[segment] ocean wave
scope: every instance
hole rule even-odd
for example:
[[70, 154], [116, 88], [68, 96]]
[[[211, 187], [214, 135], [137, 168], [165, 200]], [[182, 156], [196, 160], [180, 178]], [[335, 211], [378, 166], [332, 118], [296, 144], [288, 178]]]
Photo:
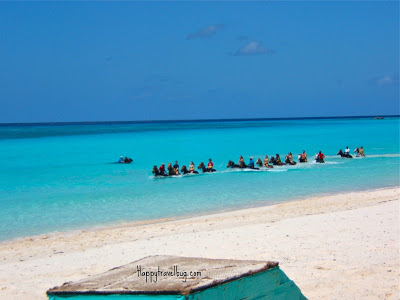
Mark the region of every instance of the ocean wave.
[[183, 174], [171, 176], [159, 176], [155, 177], [154, 175], [150, 175], [148, 178], [152, 180], [155, 179], [165, 179], [169, 178], [180, 179], [185, 178], [194, 177], [202, 175], [212, 174], [214, 173], [201, 173], [197, 174]]
[[313, 165], [324, 165], [322, 164], [326, 165], [341, 164], [341, 162], [327, 161], [326, 159], [325, 162], [323, 164], [319, 163], [318, 163], [315, 161], [309, 162]]
[[258, 170], [254, 169], [246, 169], [234, 168], [230, 168], [222, 171], [220, 171], [220, 173], [224, 173], [241, 172], [252, 172], [267, 171], [267, 169], [266, 168], [262, 168]]
[[[354, 154], [351, 154], [353, 158], [371, 158], [386, 157], [400, 157], [400, 154], [382, 154], [368, 155], [368, 154], [364, 157], [358, 156], [358, 157]], [[332, 155], [330, 156], [325, 156], [326, 159], [340, 159], [343, 158], [337, 155]]]
[[400, 157], [400, 154], [382, 154], [380, 155], [367, 155], [364, 157], [356, 157], [359, 158], [373, 158], [388, 157]]

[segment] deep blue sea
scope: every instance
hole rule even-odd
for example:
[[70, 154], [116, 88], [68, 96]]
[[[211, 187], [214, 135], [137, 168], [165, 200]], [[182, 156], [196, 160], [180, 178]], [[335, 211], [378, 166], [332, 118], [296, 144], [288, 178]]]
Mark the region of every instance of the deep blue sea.
[[[295, 120], [193, 122], [129, 124], [85, 124], [0, 126], [0, 240], [52, 232], [87, 228], [123, 222], [196, 215], [239, 208], [264, 205], [316, 195], [399, 186], [399, 118], [386, 118], [380, 121], [369, 118], [348, 118], [344, 119], [317, 119]], [[225, 168], [229, 160], [238, 161], [239, 156], [261, 158], [279, 153], [283, 157], [291, 150], [295, 158], [304, 149], [308, 154], [310, 163], [279, 167], [266, 171], [235, 171]], [[208, 158], [212, 158], [218, 173], [159, 179], [154, 179], [151, 172], [153, 166], [178, 160], [180, 165], [193, 161], [197, 165], [202, 161], [207, 162]], [[344, 159], [336, 155], [337, 151], [347, 146], [353, 151], [358, 145], [365, 148], [366, 158]], [[319, 149], [326, 155], [326, 164], [312, 163], [312, 158]], [[112, 164], [122, 155], [134, 158], [133, 164]]]

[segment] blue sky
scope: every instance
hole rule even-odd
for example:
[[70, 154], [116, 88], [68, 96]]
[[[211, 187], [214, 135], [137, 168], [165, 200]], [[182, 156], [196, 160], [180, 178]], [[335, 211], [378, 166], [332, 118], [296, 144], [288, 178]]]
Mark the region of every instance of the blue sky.
[[108, 121], [131, 120], [298, 117], [399, 114], [399, 2], [334, 2], [313, 1], [309, 2], [41, 2], [0, 2], [0, 122]]

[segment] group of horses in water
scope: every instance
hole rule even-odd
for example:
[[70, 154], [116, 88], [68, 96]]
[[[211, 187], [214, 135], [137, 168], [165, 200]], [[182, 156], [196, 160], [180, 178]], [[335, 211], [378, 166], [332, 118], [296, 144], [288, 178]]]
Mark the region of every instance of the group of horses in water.
[[[273, 168], [274, 166], [293, 165], [298, 164], [293, 160], [293, 156], [290, 151], [282, 163], [279, 153], [269, 159], [267, 154], [263, 162], [259, 157], [256, 162], [253, 161], [253, 157], [250, 158], [250, 162], [246, 164], [242, 156], [240, 156], [238, 164], [234, 163], [231, 159], [227, 164], [227, 168], [238, 169], [243, 169], [260, 170], [260, 168]], [[174, 167], [171, 163], [168, 163], [167, 169], [165, 171], [164, 163], [158, 168], [154, 165], [152, 172], [155, 177], [165, 177], [192, 174], [199, 174], [199, 172], [195, 170], [193, 161], [190, 163], [189, 170], [184, 164], [180, 170], [176, 160]], [[197, 169], [202, 171], [204, 173], [210, 173], [218, 171], [213, 168], [213, 164], [210, 158], [207, 166], [202, 162], [198, 165]], [[345, 152], [340, 149], [337, 154], [344, 158], [354, 158], [350, 154], [347, 146]], [[298, 155], [298, 163], [308, 163], [307, 155], [303, 149], [303, 153]], [[325, 155], [320, 151], [315, 156], [315, 162], [320, 163], [324, 163]], [[354, 150], [357, 156], [365, 156], [363, 146]]]
[[[192, 174], [199, 174], [199, 172], [194, 169], [194, 165], [192, 161], [188, 169], [186, 165], [183, 165], [180, 171], [176, 161], [176, 163], [173, 167], [169, 162], [167, 168], [165, 171], [164, 162], [158, 169], [156, 165], [153, 168], [152, 172], [154, 176], [159, 177], [163, 177], [174, 176]], [[204, 173], [209, 173], [216, 172], [217, 170], [213, 168], [213, 163], [211, 166], [210, 164], [206, 167], [203, 161], [198, 165], [197, 169], [201, 170]]]
[[[339, 150], [337, 154], [344, 158], [353, 158], [353, 157], [348, 150], [348, 148], [347, 146], [345, 152], [342, 151], [342, 149]], [[358, 147], [353, 151], [356, 153], [356, 157], [365, 157], [363, 146], [362, 145], [359, 149]]]

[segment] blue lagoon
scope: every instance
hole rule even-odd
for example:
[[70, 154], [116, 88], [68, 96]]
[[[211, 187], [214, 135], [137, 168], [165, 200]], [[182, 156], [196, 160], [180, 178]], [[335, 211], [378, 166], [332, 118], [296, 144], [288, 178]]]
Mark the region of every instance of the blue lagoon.
[[[53, 232], [87, 228], [127, 222], [182, 217], [270, 204], [324, 194], [399, 186], [399, 118], [393, 117], [380, 120], [369, 118], [359, 118], [259, 120], [191, 122], [132, 123], [3, 125], [0, 130], [0, 240]], [[279, 153], [283, 158], [290, 150], [297, 161], [297, 155], [304, 149], [308, 153], [309, 163], [278, 167], [265, 171], [230, 170], [226, 168], [228, 160], [237, 161], [242, 154], [247, 162], [250, 156], [263, 159], [266, 154], [270, 156]], [[206, 163], [209, 158], [213, 159], [217, 173], [161, 179], [156, 179], [150, 174], [153, 166], [178, 160], [180, 167], [194, 161], [196, 166], [202, 161]], [[337, 151], [348, 146], [352, 150], [363, 145], [366, 154], [366, 158], [343, 159], [336, 155]], [[326, 164], [315, 164], [312, 158], [320, 149], [326, 156]], [[134, 158], [133, 164], [112, 164], [122, 155]]]

